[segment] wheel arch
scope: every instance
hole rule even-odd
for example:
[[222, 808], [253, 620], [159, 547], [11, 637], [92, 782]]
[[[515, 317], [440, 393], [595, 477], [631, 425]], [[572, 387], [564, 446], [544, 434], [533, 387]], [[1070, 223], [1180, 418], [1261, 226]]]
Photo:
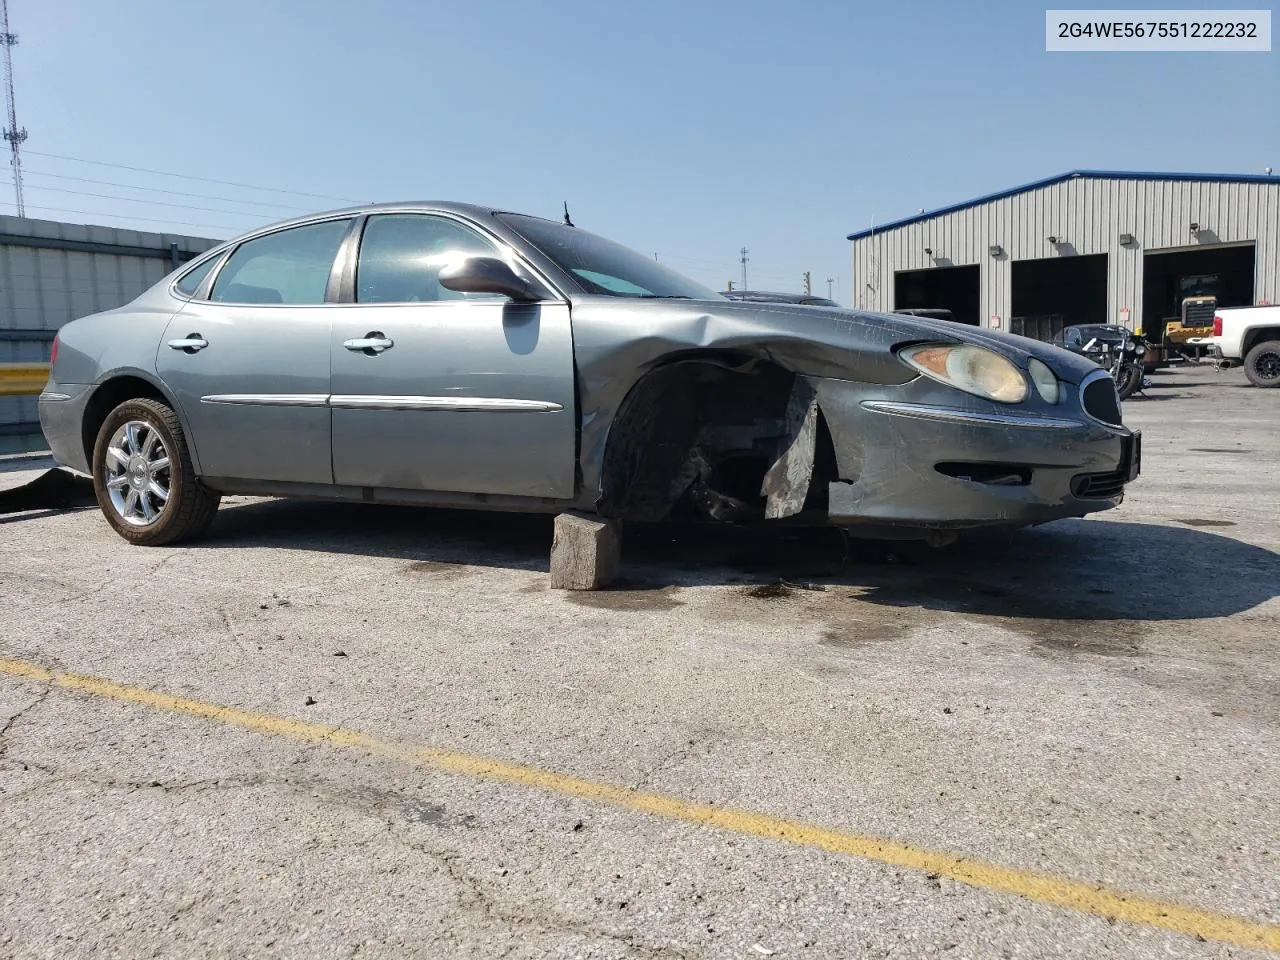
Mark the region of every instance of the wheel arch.
[[[786, 414], [797, 384], [804, 377], [786, 364], [758, 353], [719, 348], [699, 348], [672, 352], [642, 372], [627, 388], [605, 435], [594, 507], [604, 516], [654, 520], [659, 509], [678, 503], [682, 493], [677, 488], [704, 427], [738, 433], [762, 442], [753, 471], [762, 475], [777, 460], [777, 452], [769, 450], [770, 441], [786, 442]], [[820, 408], [817, 412], [816, 454], [812, 472], [834, 464], [831, 437]], [[711, 453], [734, 456], [732, 438]], [[758, 484], [755, 473], [749, 471], [744, 480]]]
[[1246, 330], [1242, 343], [1241, 355], [1242, 359], [1256, 346], [1260, 343], [1272, 340], [1280, 341], [1280, 325], [1259, 327]]
[[197, 475], [201, 472], [195, 443], [182, 410], [171, 393], [155, 375], [136, 368], [120, 368], [106, 375], [94, 388], [87, 402], [81, 421], [81, 439], [87, 465], [93, 470], [93, 451], [98, 433], [110, 412], [122, 403], [132, 399], [147, 398], [161, 402], [173, 410], [181, 423], [188, 451]]

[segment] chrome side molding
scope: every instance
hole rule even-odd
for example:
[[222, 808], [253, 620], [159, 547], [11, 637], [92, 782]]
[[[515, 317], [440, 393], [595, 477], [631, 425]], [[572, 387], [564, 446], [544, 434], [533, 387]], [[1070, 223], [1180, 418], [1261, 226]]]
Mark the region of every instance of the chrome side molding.
[[220, 394], [201, 397], [201, 403], [297, 407], [322, 407], [327, 405], [328, 396], [321, 394]]
[[201, 397], [201, 403], [296, 407], [331, 407], [337, 409], [345, 409], [464, 412], [559, 412], [564, 409], [562, 405], [554, 402], [507, 398], [473, 397], [441, 397], [398, 395], [332, 395], [310, 394], [218, 394]]
[[459, 412], [560, 412], [564, 406], [553, 402], [517, 399], [480, 397], [446, 397], [391, 395], [334, 395], [329, 398], [329, 406], [338, 409], [408, 410]]
[[861, 401], [861, 406], [879, 413], [920, 419], [969, 423], [981, 425], [1040, 429], [1078, 429], [1086, 426], [1084, 421], [1028, 415], [983, 413], [936, 405], [890, 401]]

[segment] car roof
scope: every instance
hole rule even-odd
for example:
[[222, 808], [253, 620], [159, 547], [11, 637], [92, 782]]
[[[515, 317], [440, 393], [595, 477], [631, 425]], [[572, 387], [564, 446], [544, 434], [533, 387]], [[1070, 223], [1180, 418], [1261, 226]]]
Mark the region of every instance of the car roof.
[[[204, 259], [218, 256], [228, 249], [253, 238], [296, 226], [339, 217], [351, 217], [382, 212], [440, 212], [457, 214], [479, 222], [502, 215], [526, 217], [570, 229], [576, 229], [559, 221], [488, 206], [452, 201], [416, 201], [383, 202], [322, 210], [268, 223], [232, 236], [201, 253], [195, 259]], [[499, 224], [500, 229], [511, 230], [508, 224]]]
[[452, 201], [409, 200], [411, 201], [381, 202], [317, 211], [284, 220], [274, 221], [230, 239], [233, 240], [282, 228], [326, 218], [385, 212], [421, 211], [426, 212], [451, 212], [479, 220], [498, 215], [512, 215], [544, 220], [558, 225], [560, 221], [483, 205]]

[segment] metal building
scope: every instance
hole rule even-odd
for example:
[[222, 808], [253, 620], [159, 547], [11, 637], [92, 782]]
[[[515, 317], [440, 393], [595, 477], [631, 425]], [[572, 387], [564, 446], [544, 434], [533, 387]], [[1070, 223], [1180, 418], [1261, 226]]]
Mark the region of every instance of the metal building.
[[[134, 231], [115, 228], [0, 216], [0, 363], [46, 363], [56, 329], [73, 319], [127, 303], [181, 264], [222, 241], [211, 239]], [[0, 454], [44, 448], [34, 397], [0, 397]]]
[[1212, 296], [1221, 307], [1280, 302], [1280, 177], [1075, 171], [850, 234], [853, 245], [854, 306], [880, 311], [919, 308], [950, 309], [956, 320], [1046, 339], [1066, 324], [1113, 323], [1141, 330], [1158, 342], [1187, 302]]

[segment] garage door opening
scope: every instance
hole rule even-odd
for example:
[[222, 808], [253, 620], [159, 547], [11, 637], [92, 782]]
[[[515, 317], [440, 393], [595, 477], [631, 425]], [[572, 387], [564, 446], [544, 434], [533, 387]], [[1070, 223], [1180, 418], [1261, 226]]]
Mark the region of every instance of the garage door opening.
[[1099, 254], [1016, 261], [1011, 264], [1011, 332], [1047, 341], [1063, 327], [1081, 324], [1099, 324], [1113, 322], [1107, 315], [1107, 255]]
[[975, 326], [980, 323], [980, 267], [974, 265], [919, 270], [897, 271], [894, 277], [894, 309], [949, 309], [956, 321]]
[[1162, 253], [1146, 253], [1143, 260], [1143, 332], [1158, 341], [1162, 341], [1165, 325], [1171, 320], [1180, 319], [1183, 299], [1198, 296], [1215, 296], [1219, 307], [1250, 306], [1254, 301], [1255, 249], [1253, 244], [1238, 246], [1218, 246], [1202, 249]]

